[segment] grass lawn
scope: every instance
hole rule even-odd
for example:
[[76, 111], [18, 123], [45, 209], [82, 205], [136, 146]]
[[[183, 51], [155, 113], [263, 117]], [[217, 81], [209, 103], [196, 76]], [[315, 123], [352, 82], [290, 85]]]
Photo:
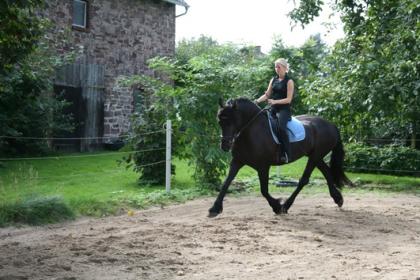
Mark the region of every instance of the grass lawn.
[[[71, 218], [78, 215], [89, 215], [100, 216], [122, 212], [132, 208], [143, 208], [152, 205], [166, 204], [172, 202], [183, 201], [206, 195], [215, 195], [214, 191], [202, 190], [192, 179], [193, 169], [183, 161], [175, 160], [176, 174], [172, 179], [172, 185], [171, 194], [166, 194], [164, 186], [150, 187], [137, 185], [138, 174], [117, 163], [124, 155], [120, 153], [100, 153], [67, 155], [60, 157], [46, 159], [6, 161], [0, 169], [0, 225], [6, 225], [14, 220], [25, 223], [37, 223], [52, 222], [59, 220], [62, 213], [66, 214], [65, 218]], [[407, 192], [420, 194], [420, 178], [365, 174], [347, 173], [351, 180], [359, 187], [355, 189], [345, 189], [345, 192], [363, 192], [375, 190], [382, 192]], [[255, 170], [245, 166], [239, 173], [231, 189], [236, 190], [259, 191], [259, 183]], [[311, 178], [310, 186], [303, 189], [302, 194], [321, 193], [328, 193], [325, 181], [319, 171], [315, 170]], [[281, 168], [280, 172], [283, 178], [297, 181], [304, 169], [306, 158]], [[32, 221], [37, 214], [42, 215], [46, 211], [53, 212], [58, 208], [57, 219]], [[277, 171], [277, 167], [272, 167], [271, 173], [272, 178], [270, 187], [271, 191], [280, 191], [275, 185]], [[290, 192], [295, 188], [287, 187], [279, 189], [284, 192]], [[46, 206], [36, 208], [40, 204]]]

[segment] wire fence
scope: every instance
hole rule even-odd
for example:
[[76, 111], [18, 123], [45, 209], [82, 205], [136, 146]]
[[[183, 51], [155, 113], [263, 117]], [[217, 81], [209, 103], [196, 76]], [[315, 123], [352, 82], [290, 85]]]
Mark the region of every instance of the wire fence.
[[[63, 160], [77, 158], [102, 157], [109, 156], [132, 154], [158, 151], [162, 151], [167, 148], [157, 148], [155, 149], [149, 149], [129, 151], [115, 152], [91, 154], [81, 154], [75, 155], [55, 156], [33, 157], [1, 158], [0, 160], [5, 162], [16, 161], [48, 160]], [[0, 136], [0, 139], [9, 139], [32, 140], [101, 140], [108, 139], [112, 140], [121, 139], [129, 139], [130, 136], [127, 135], [123, 136], [88, 137], [37, 137], [15, 136]], [[360, 171], [365, 172], [371, 172], [378, 173], [382, 172], [395, 173], [402, 173], [420, 175], [420, 171], [410, 170], [381, 168], [363, 167], [345, 167], [346, 170], [356, 172]], [[148, 132], [137, 134], [137, 136], [145, 136], [160, 133], [164, 133], [166, 129], [159, 129]], [[69, 177], [105, 173], [109, 173], [111, 170], [105, 170], [100, 172], [79, 174], [64, 176], [60, 177]], [[138, 166], [138, 168], [162, 164], [166, 161], [164, 160], [156, 162], [148, 163]], [[390, 142], [392, 140], [375, 138], [368, 138], [363, 141], [383, 141]], [[420, 141], [420, 139], [404, 139], [391, 139], [394, 141]], [[197, 136], [209, 136], [209, 134], [203, 133], [198, 133]], [[185, 130], [182, 129], [177, 131], [177, 133], [185, 133]], [[44, 179], [48, 177], [36, 177], [39, 179]], [[49, 177], [47, 178], [58, 178], [59, 176]], [[164, 127], [164, 124], [158, 126]], [[218, 136], [212, 135], [215, 137], [220, 137]]]
[[110, 156], [121, 154], [121, 155], [126, 154], [138, 153], [147, 152], [158, 151], [165, 150], [165, 148], [155, 148], [157, 149], [152, 149], [138, 150], [122, 152], [113, 152], [107, 153], [89, 154], [77, 155], [57, 156], [38, 157], [20, 158], [0, 158], [0, 161], [18, 161], [37, 160], [49, 160], [53, 159], [58, 160], [62, 159], [77, 158], [97, 157]]
[[367, 139], [363, 139], [363, 141], [378, 142], [409, 142], [413, 141], [418, 142], [420, 141], [420, 139], [406, 138], [394, 138], [390, 139], [376, 138], [365, 138]]
[[344, 168], [349, 171], [358, 172], [363, 171], [378, 172], [376, 173], [382, 172], [395, 173], [397, 176], [397, 173], [403, 173], [416, 175], [420, 175], [420, 171], [410, 170], [392, 169], [381, 168], [375, 169], [377, 168], [359, 167], [347, 167], [345, 166]]
[[[111, 140], [122, 139], [126, 139], [130, 137], [131, 136], [127, 136], [121, 135], [123, 136], [114, 136], [94, 137], [36, 137], [16, 136], [0, 136], [0, 139], [5, 139], [26, 140], [46, 140], [44, 141], [53, 140], [102, 140], [107, 139]], [[159, 129], [161, 130], [156, 130], [154, 131], [137, 134], [139, 136], [151, 135], [153, 134], [162, 133], [166, 131], [165, 129]]]
[[[28, 140], [46, 140], [44, 141], [51, 140], [108, 140], [127, 139], [131, 137], [128, 135], [113, 136], [93, 137], [40, 137], [20, 136], [0, 135], [0, 139]], [[361, 139], [360, 142], [378, 142], [395, 143], [412, 142], [412, 141], [416, 142], [420, 142], [420, 139], [414, 138], [394, 138], [390, 139], [376, 138], [368, 138], [364, 139]], [[165, 132], [165, 124], [161, 124], [163, 128], [157, 129], [153, 131], [141, 133], [136, 134], [136, 136], [149, 135]], [[175, 132], [181, 134], [185, 134], [188, 127], [181, 127]], [[209, 136], [209, 133], [198, 133], [194, 133], [201, 136]]]
[[[61, 160], [76, 159], [96, 157], [115, 157], [117, 155], [125, 156], [123, 155], [163, 151], [168, 150], [168, 147], [163, 148], [158, 148], [138, 150], [124, 151], [88, 154], [88, 153], [83, 154], [56, 156], [28, 157], [0, 158], [0, 162], [17, 162], [52, 160]], [[95, 172], [86, 172], [75, 174], [70, 174], [54, 176], [38, 176], [38, 172], [29, 170], [28, 173], [22, 172], [18, 172], [21, 174], [10, 174], [10, 178], [20, 180], [26, 180], [30, 182], [35, 182], [39, 180], [71, 178], [94, 177], [98, 175], [111, 175], [123, 173], [127, 173], [121, 168], [116, 168], [112, 169], [105, 169]], [[49, 140], [73, 140], [96, 139], [118, 139], [118, 137], [45, 137], [5, 136], [0, 136], [0, 139], [19, 139], [31, 141], [42, 140], [46, 141]], [[170, 127], [165, 127], [158, 130], [154, 130], [147, 132], [138, 133], [136, 136], [145, 136], [155, 134], [163, 134], [171, 131]], [[168, 159], [136, 165], [135, 168], [141, 168], [151, 166], [155, 166], [162, 165], [165, 169], [165, 163], [167, 164]], [[124, 138], [129, 139], [129, 136], [119, 137], [120, 138]]]

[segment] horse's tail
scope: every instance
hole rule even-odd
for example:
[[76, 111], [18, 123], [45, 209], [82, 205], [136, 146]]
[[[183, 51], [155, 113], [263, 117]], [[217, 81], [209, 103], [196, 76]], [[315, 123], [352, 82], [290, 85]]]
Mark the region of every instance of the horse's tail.
[[351, 186], [353, 186], [353, 184], [347, 177], [344, 172], [343, 167], [345, 153], [343, 147], [342, 141], [338, 130], [337, 128], [338, 136], [338, 140], [336, 146], [333, 148], [330, 161], [330, 167], [335, 185], [339, 188], [343, 187], [344, 184]]

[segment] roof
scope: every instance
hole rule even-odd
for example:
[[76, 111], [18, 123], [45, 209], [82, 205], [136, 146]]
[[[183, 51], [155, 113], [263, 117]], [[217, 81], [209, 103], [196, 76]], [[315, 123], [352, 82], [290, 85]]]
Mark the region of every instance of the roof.
[[167, 2], [177, 5], [185, 7], [187, 10], [189, 7], [189, 5], [183, 0], [165, 0], [163, 1]]

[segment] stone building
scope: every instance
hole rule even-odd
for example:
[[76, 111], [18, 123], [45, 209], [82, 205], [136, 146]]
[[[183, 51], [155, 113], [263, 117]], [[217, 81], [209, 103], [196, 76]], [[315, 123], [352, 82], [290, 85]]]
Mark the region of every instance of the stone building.
[[[79, 52], [75, 63], [64, 67], [58, 71], [55, 86], [55, 91], [62, 94], [74, 104], [68, 109], [75, 117], [78, 124], [77, 130], [72, 134], [66, 136], [87, 138], [70, 143], [82, 151], [95, 149], [104, 142], [110, 141], [128, 130], [130, 116], [133, 111], [133, 93], [131, 89], [118, 87], [115, 80], [122, 75], [145, 74], [154, 75], [146, 64], [148, 59], [157, 56], [173, 56], [175, 51], [175, 18], [186, 13], [189, 5], [183, 0], [67, 0], [46, 1], [46, 6], [42, 14], [51, 20], [53, 24], [53, 31], [49, 35], [56, 38], [65, 37], [67, 42], [63, 46], [63, 52], [72, 47]], [[185, 12], [176, 16], [176, 5], [185, 8]], [[57, 146], [71, 145], [68, 141], [57, 141]]]

